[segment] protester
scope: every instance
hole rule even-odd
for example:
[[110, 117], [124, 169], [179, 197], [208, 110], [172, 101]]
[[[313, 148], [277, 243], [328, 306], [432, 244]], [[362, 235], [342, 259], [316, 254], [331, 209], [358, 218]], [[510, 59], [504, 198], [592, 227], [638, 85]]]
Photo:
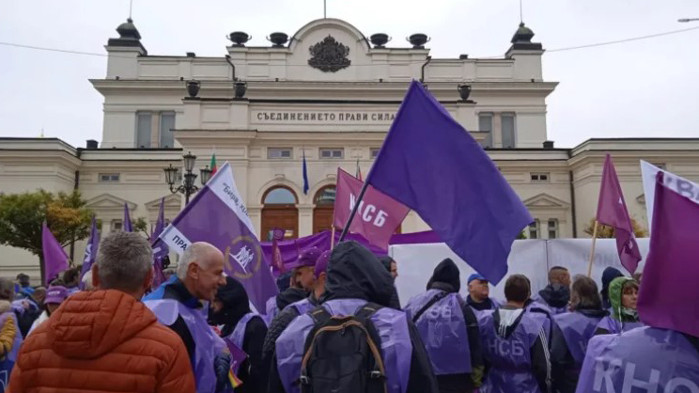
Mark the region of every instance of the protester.
[[391, 275], [394, 286], [393, 292], [390, 303], [389, 302], [389, 307], [399, 310], [401, 309], [400, 301], [397, 290], [395, 287], [395, 281], [398, 276], [397, 263], [392, 257], [388, 256], [384, 256], [379, 258], [379, 260], [386, 269]]
[[[438, 390], [429, 359], [419, 334], [404, 312], [387, 307], [391, 297], [392, 289], [391, 277], [372, 253], [356, 242], [351, 241], [338, 244], [331, 254], [327, 272], [326, 292], [322, 306], [312, 312], [298, 317], [285, 330], [276, 342], [268, 393], [299, 392], [299, 382], [304, 385], [303, 390], [311, 389], [316, 392], [361, 392], [369, 388], [392, 393], [436, 393]], [[306, 343], [312, 329], [314, 339]], [[345, 329], [327, 328], [334, 325]]]
[[26, 274], [20, 272], [16, 277], [17, 286], [15, 292], [18, 298], [25, 298], [31, 296], [35, 289], [31, 287], [30, 277]]
[[468, 289], [469, 293], [466, 299], [467, 304], [475, 311], [495, 310], [499, 305], [497, 301], [489, 297], [489, 282], [482, 275], [475, 273], [470, 275], [467, 281]]
[[15, 363], [18, 359], [18, 353], [23, 341], [23, 337], [17, 324], [15, 312], [13, 312], [11, 303], [14, 297], [15, 293], [14, 283], [9, 279], [5, 278], [0, 278], [0, 380], [3, 384], [3, 388], [7, 385], [8, 379], [12, 374]]
[[630, 330], [644, 325], [639, 320], [637, 309], [638, 289], [638, 283], [631, 278], [625, 277], [616, 277], [610, 284], [608, 294], [611, 305], [611, 314], [601, 319], [594, 333], [595, 335], [604, 334], [616, 334]]
[[509, 393], [515, 391], [522, 393], [544, 393], [550, 391], [550, 375], [549, 351], [546, 326], [549, 323], [545, 314], [523, 309], [531, 294], [529, 280], [521, 274], [514, 274], [507, 279], [504, 290], [507, 303], [498, 309], [485, 312], [480, 321], [480, 329], [486, 366], [486, 377], [483, 390], [492, 393]]
[[8, 390], [12, 392], [79, 392], [182, 392], [191, 393], [195, 391], [194, 379], [184, 346], [178, 336], [158, 323], [154, 314], [139, 301], [152, 281], [152, 251], [146, 239], [136, 233], [116, 232], [102, 239], [95, 264], [93, 280], [96, 290], [80, 292], [67, 298], [45, 323], [41, 324], [27, 339], [21, 349]]
[[266, 386], [262, 377], [262, 348], [267, 331], [267, 327], [263, 319], [258, 314], [251, 312], [248, 295], [241, 283], [230, 277], [226, 277], [226, 285], [219, 289], [209, 311], [209, 323], [219, 327], [221, 337], [225, 338], [244, 351], [248, 356], [241, 366], [237, 375], [243, 383], [240, 387], [235, 389], [235, 393], [251, 393], [262, 392]]
[[[313, 268], [306, 267], [301, 269], [297, 268], [294, 268], [290, 276], [289, 283], [289, 287], [285, 290], [279, 293], [276, 298], [277, 314], [290, 304], [306, 298], [309, 293], [308, 291], [312, 289], [313, 283], [312, 285]], [[304, 286], [300, 279], [302, 275], [306, 281], [306, 285], [309, 289], [307, 290]], [[310, 279], [310, 283], [307, 281]]]
[[77, 266], [79, 267], [74, 267], [67, 270], [63, 272], [63, 276], [64, 286], [67, 290], [69, 295], [71, 295], [79, 291], [79, 286], [81, 270], [81, 266]]
[[26, 337], [35, 320], [40, 316], [44, 309], [44, 300], [46, 296], [46, 289], [42, 287], [33, 288], [33, 292], [27, 297], [20, 300], [13, 301], [12, 305], [17, 318], [17, 322], [23, 337]]
[[[266, 303], [266, 309], [265, 322], [267, 323], [268, 327], [279, 312], [277, 305], [277, 297], [271, 297]], [[279, 294], [285, 292], [291, 285], [293, 278], [291, 272], [285, 272], [280, 275], [276, 280], [276, 284], [278, 289]]]
[[440, 393], [449, 393], [470, 392], [481, 386], [484, 370], [478, 322], [474, 312], [459, 295], [460, 286], [459, 269], [451, 259], [445, 259], [437, 265], [427, 285], [427, 292], [410, 299], [405, 308], [406, 314], [416, 325], [431, 361], [438, 384]]
[[570, 307], [571, 311], [554, 316], [554, 324], [552, 332], [551, 349], [552, 377], [552, 385], [556, 393], [574, 393], [578, 382], [579, 374], [589, 340], [593, 337], [597, 324], [607, 313], [603, 310], [601, 300], [596, 283], [591, 278], [584, 276], [577, 276], [572, 285]]
[[326, 272], [330, 255], [330, 251], [325, 251], [317, 258], [314, 268], [314, 283], [313, 290], [308, 297], [293, 303], [289, 305], [277, 315], [272, 322], [265, 338], [263, 349], [263, 359], [265, 372], [271, 369], [276, 340], [295, 318], [311, 310], [320, 304], [320, 299], [325, 294]]
[[570, 292], [571, 278], [567, 268], [556, 266], [549, 270], [548, 278], [549, 284], [536, 295], [533, 299], [535, 302], [539, 302], [545, 305], [550, 310], [552, 315], [560, 314], [567, 311], [570, 298]]
[[601, 282], [602, 280], [602, 288], [600, 292], [602, 297], [603, 308], [611, 312], [611, 304], [609, 298], [609, 285], [615, 278], [624, 276], [622, 272], [617, 269], [613, 267], [606, 267], [603, 272]]
[[198, 393], [210, 393], [216, 390], [217, 385], [225, 384], [228, 375], [217, 375], [214, 366], [216, 359], [224, 352], [225, 344], [215, 333], [206, 320], [206, 308], [203, 302], [210, 302], [214, 300], [219, 288], [227, 283], [223, 271], [224, 263], [223, 254], [214, 246], [205, 242], [192, 243], [183, 253], [177, 267], [177, 275], [172, 277], [144, 298], [146, 306], [154, 312], [160, 322], [178, 334], [186, 347], [194, 374]]
[[40, 315], [34, 322], [28, 332], [29, 334], [50, 317], [60, 305], [69, 295], [67, 288], [60, 286], [54, 286], [49, 288], [46, 292], [46, 296], [44, 301], [45, 309]]

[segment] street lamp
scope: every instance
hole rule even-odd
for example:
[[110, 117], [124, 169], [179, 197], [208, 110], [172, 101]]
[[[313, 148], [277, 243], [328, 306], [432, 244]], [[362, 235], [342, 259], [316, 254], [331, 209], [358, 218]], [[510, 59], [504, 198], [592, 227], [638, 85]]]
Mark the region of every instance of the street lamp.
[[[196, 156], [189, 152], [183, 156], [185, 173], [180, 177], [179, 168], [173, 167], [171, 163], [168, 168], [164, 168], [166, 182], [169, 186], [171, 193], [181, 193], [185, 195], [185, 204], [189, 204], [190, 196], [197, 192], [200, 189], [195, 185], [195, 181], [198, 175], [193, 172], [196, 160]], [[200, 178], [202, 186], [206, 184], [212, 175], [212, 170], [207, 167], [200, 169]], [[175, 184], [182, 179], [181, 184], [177, 185]]]
[[698, 21], [699, 21], [699, 18], [682, 18], [677, 20], [679, 21], [677, 22], [684, 23]]

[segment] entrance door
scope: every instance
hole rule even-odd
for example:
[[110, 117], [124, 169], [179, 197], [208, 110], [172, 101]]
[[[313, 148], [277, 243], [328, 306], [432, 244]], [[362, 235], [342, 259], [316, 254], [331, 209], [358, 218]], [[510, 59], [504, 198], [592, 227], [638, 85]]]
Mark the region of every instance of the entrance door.
[[298, 238], [298, 209], [296, 208], [297, 200], [296, 196], [291, 189], [281, 186], [277, 186], [268, 190], [263, 197], [262, 201], [263, 205], [261, 221], [261, 241], [272, 241], [272, 230], [275, 228], [281, 228], [286, 230], [285, 235], [285, 239], [293, 239]]

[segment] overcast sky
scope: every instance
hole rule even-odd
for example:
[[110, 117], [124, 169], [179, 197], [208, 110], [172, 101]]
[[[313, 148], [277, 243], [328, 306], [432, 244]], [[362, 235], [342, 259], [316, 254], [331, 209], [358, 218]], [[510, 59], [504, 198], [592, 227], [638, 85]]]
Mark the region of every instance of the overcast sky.
[[[653, 34], [694, 27], [698, 30], [622, 44], [544, 54], [544, 80], [561, 82], [548, 101], [548, 134], [558, 147], [572, 147], [591, 137], [699, 137], [699, 22], [677, 23], [678, 18], [699, 16], [699, 0], [524, 0], [524, 22], [537, 34], [534, 39], [549, 50]], [[87, 138], [101, 140], [102, 122], [102, 97], [89, 83], [88, 78], [103, 78], [106, 73], [106, 58], [40, 51], [0, 45], [0, 136], [38, 137], [43, 127], [45, 137], [58, 137], [76, 146], [83, 146]], [[519, 0], [327, 0], [328, 16], [346, 20], [368, 36], [382, 31], [395, 38], [388, 46], [408, 46], [403, 37], [422, 31], [432, 37], [429, 47], [433, 57], [454, 57], [467, 52], [471, 57], [502, 56], [509, 46], [509, 41], [519, 22]], [[151, 55], [183, 55], [189, 50], [205, 56], [224, 56], [228, 42], [224, 36], [235, 29], [245, 31], [253, 36], [250, 45], [268, 45], [264, 37], [275, 30], [291, 35], [309, 21], [323, 16], [323, 0], [263, 0], [235, 1], [134, 0], [133, 19], [142, 36], [142, 42]], [[108, 38], [118, 36], [114, 29], [128, 17], [129, 0], [0, 0], [0, 41], [36, 46], [102, 53]]]

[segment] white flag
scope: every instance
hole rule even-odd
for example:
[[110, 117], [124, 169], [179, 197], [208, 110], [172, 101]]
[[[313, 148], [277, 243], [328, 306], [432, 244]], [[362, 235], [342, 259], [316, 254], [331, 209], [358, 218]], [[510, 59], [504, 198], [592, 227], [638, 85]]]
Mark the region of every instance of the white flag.
[[683, 196], [689, 198], [699, 205], [699, 184], [693, 182], [657, 167], [645, 161], [641, 160], [641, 166], [643, 186], [646, 206], [649, 233], [652, 227], [652, 219], [654, 203], [656, 176], [658, 172], [663, 172], [663, 184]]

